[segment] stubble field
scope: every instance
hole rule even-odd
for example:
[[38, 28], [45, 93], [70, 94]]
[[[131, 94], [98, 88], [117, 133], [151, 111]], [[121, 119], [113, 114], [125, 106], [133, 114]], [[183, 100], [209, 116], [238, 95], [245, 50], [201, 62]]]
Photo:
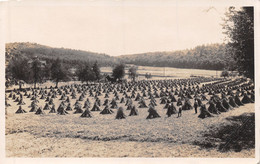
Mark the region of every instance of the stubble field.
[[[101, 115], [99, 111], [92, 112], [92, 118], [81, 118], [79, 114], [73, 114], [74, 111], [68, 111], [70, 114], [64, 115], [51, 114], [48, 110], [44, 110], [45, 115], [35, 115], [34, 112], [28, 112], [31, 100], [24, 97], [25, 105], [21, 106], [29, 113], [19, 114], [14, 114], [18, 107], [16, 102], [9, 98], [8, 102], [11, 106], [7, 107], [6, 124], [6, 156], [9, 157], [228, 157], [253, 158], [255, 154], [255, 147], [245, 147], [239, 151], [229, 150], [224, 152], [219, 150], [217, 146], [226, 142], [218, 138], [214, 139], [214, 144], [209, 147], [204, 147], [201, 141], [207, 140], [206, 134], [215, 128], [233, 125], [234, 121], [228, 118], [244, 115], [254, 115], [254, 104], [248, 104], [225, 113], [210, 118], [202, 119], [198, 118], [198, 114], [194, 114], [194, 110], [183, 111], [182, 117], [177, 118], [177, 114], [170, 117], [165, 116], [167, 109], [163, 109], [166, 104], [160, 104], [160, 98], [155, 98], [158, 104], [155, 108], [161, 117], [149, 120], [146, 119], [148, 112], [148, 108], [137, 108], [140, 115], [134, 116], [128, 116], [130, 111], [126, 109], [125, 104], [118, 101], [118, 107], [122, 106], [127, 117], [121, 120], [116, 120], [115, 117], [117, 109], [112, 109], [115, 113], [106, 115]], [[53, 101], [57, 108], [61, 101], [59, 96]], [[40, 99], [39, 106], [44, 107], [45, 101]], [[104, 95], [99, 96], [102, 105], [105, 99]], [[86, 96], [90, 99], [92, 108], [95, 98]], [[109, 101], [114, 97], [113, 93], [109, 93]], [[71, 99], [71, 107], [75, 103], [76, 99]], [[135, 106], [138, 107], [138, 101], [133, 101]], [[150, 104], [148, 98], [145, 98], [146, 104]], [[83, 105], [86, 98], [80, 103]], [[119, 96], [121, 100], [122, 95], [120, 92]], [[78, 99], [80, 94], [76, 94]], [[231, 133], [235, 129], [230, 129]], [[99, 108], [103, 110], [104, 106]]]

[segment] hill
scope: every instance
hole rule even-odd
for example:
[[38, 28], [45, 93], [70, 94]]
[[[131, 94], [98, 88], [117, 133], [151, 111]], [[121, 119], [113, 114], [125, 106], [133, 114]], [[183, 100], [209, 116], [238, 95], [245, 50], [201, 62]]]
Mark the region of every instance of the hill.
[[52, 60], [58, 57], [69, 67], [78, 63], [86, 61], [92, 63], [98, 60], [99, 66], [112, 66], [120, 62], [123, 63], [144, 66], [166, 67], [183, 68], [199, 69], [214, 70], [223, 70], [224, 67], [229, 67], [233, 65], [232, 59], [226, 56], [225, 50], [226, 46], [223, 44], [216, 44], [204, 45], [198, 46], [192, 49], [189, 49], [177, 51], [151, 52], [137, 54], [127, 55], [122, 55], [117, 57], [113, 57], [106, 54], [97, 53], [93, 52], [78, 50], [62, 48], [54, 48], [47, 46], [41, 45], [36, 43], [22, 42], [14, 43], [6, 43], [6, 65], [13, 56], [21, 56], [29, 58], [36, 56], [44, 60]]
[[78, 50], [62, 48], [54, 48], [47, 46], [41, 45], [36, 43], [22, 42], [17, 42], [15, 43], [7, 43], [6, 46], [6, 63], [8, 63], [11, 58], [18, 55], [29, 58], [32, 58], [33, 56], [37, 56], [41, 59], [48, 60], [52, 60], [57, 58], [58, 57], [66, 63], [69, 64], [73, 64], [79, 61], [93, 62], [98, 61], [98, 63], [102, 66], [109, 66], [113, 64], [117, 63], [117, 59], [108, 55], [104, 54], [91, 52], [87, 51]]
[[[118, 58], [121, 62], [125, 62], [127, 64], [132, 64], [144, 66], [166, 67], [185, 68], [200, 69], [217, 70], [221, 70], [225, 67], [226, 67], [227, 56], [225, 56], [225, 45], [223, 44], [209, 44], [211, 45], [206, 45], [198, 46], [192, 49], [188, 49], [179, 51], [161, 52], [151, 52], [138, 54], [126, 55], [119, 56]], [[230, 66], [231, 64], [231, 60], [230, 60], [228, 65]]]

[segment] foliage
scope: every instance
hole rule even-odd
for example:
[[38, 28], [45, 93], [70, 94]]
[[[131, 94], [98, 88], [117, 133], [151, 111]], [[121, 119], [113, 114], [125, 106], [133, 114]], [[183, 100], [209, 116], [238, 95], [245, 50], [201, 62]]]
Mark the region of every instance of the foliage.
[[134, 82], [135, 80], [135, 78], [138, 77], [137, 68], [138, 67], [133, 66], [128, 69], [129, 78], [131, 78]]
[[34, 84], [34, 88], [36, 88], [36, 84], [39, 83], [43, 82], [44, 77], [43, 70], [44, 66], [43, 65], [39, 59], [40, 58], [36, 57], [30, 62], [29, 61], [30, 67], [30, 72], [32, 80], [32, 81]]
[[228, 71], [227, 70], [224, 70], [223, 72], [222, 70], [221, 77], [228, 77], [229, 75]]
[[254, 79], [254, 8], [252, 7], [244, 7], [239, 10], [236, 10], [235, 7], [230, 7], [228, 12], [226, 14], [226, 18], [224, 19], [225, 23], [224, 22], [223, 28], [225, 31], [225, 35], [226, 33], [229, 43], [227, 44], [228, 48], [228, 51], [235, 60], [236, 64], [236, 68], [239, 72], [241, 74], [249, 78]]
[[117, 81], [117, 79], [121, 80], [125, 75], [125, 65], [123, 64], [120, 64], [116, 65], [113, 69], [112, 75]]
[[152, 77], [151, 73], [146, 73], [145, 76], [146, 80], [147, 79], [153, 78]]
[[[17, 57], [19, 58], [14, 58], [11, 60], [10, 60], [9, 64], [6, 69], [6, 87], [8, 87], [12, 85], [17, 83], [22, 80], [23, 81], [27, 83], [30, 81], [30, 75], [28, 63], [28, 59], [23, 57]], [[21, 83], [19, 83], [20, 88], [21, 90]]]
[[109, 56], [105, 54], [97, 53], [86, 51], [77, 50], [61, 48], [54, 48], [34, 43], [24, 42], [18, 42], [14, 43], [7, 43], [6, 46], [6, 62], [8, 63], [10, 59], [14, 56], [18, 56], [19, 55], [28, 57], [26, 58], [31, 58], [36, 55], [37, 55], [39, 59], [44, 60], [54, 60], [59, 57], [62, 61], [63, 61], [64, 65], [70, 65], [70, 67], [72, 63], [90, 62], [94, 63], [95, 61], [99, 61], [100, 66], [109, 66], [117, 63], [117, 60], [113, 57]]
[[85, 62], [84, 66], [80, 65], [77, 70], [77, 73], [76, 73], [78, 77], [78, 81], [79, 80], [83, 82], [94, 81], [95, 79], [95, 74], [91, 67], [86, 63]]
[[101, 76], [100, 71], [101, 73], [99, 66], [98, 67], [98, 62], [96, 61], [93, 66], [92, 69], [95, 75], [95, 80], [100, 80]]
[[225, 63], [226, 55], [225, 57], [226, 46], [223, 44], [212, 44], [210, 45], [206, 45], [198, 46], [193, 49], [188, 49], [180, 51], [164, 52], [151, 52], [139, 54], [129, 55], [120, 56], [119, 59], [127, 64], [132, 64], [146, 66], [168, 67], [183, 68], [201, 69], [216, 70], [221, 70], [226, 65], [230, 65]]
[[56, 82], [56, 87], [58, 87], [58, 83], [63, 80], [66, 80], [68, 77], [67, 73], [68, 71], [64, 69], [64, 68], [60, 59], [58, 57], [52, 64], [50, 69], [51, 71], [51, 79]]
[[13, 58], [10, 62], [7, 68], [6, 69], [6, 75], [9, 77], [11, 77], [17, 80], [22, 80], [26, 82], [28, 82], [30, 78], [29, 75], [28, 59], [26, 58], [19, 57], [17, 58]]

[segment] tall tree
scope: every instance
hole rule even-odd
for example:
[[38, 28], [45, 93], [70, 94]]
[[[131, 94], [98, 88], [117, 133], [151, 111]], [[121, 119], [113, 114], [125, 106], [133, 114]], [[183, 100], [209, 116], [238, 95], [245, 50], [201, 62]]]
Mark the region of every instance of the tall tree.
[[137, 71], [137, 67], [133, 66], [131, 67], [130, 67], [128, 71], [129, 77], [130, 78], [134, 81], [135, 81], [135, 80], [138, 75]]
[[10, 61], [6, 69], [6, 76], [9, 82], [10, 81], [16, 81], [16, 83], [18, 83], [20, 90], [22, 87], [22, 81], [27, 82], [28, 84], [30, 77], [29, 70], [30, 70], [28, 66], [28, 59], [24, 57], [13, 57]]
[[58, 87], [58, 83], [63, 80], [66, 80], [67, 78], [67, 72], [64, 68], [60, 59], [58, 58], [52, 63], [51, 68], [51, 78], [56, 84], [56, 88]]
[[92, 69], [95, 75], [95, 80], [100, 80], [100, 69], [98, 65], [97, 61], [96, 61], [93, 66]]
[[95, 79], [95, 74], [92, 69], [91, 69], [87, 63], [85, 63], [84, 66], [79, 66], [79, 67], [76, 74], [77, 74], [79, 80], [83, 82], [94, 81]]
[[119, 64], [117, 65], [113, 68], [112, 76], [116, 79], [116, 80], [121, 79], [125, 76], [125, 65], [123, 64]]
[[226, 18], [224, 19], [225, 23], [224, 22], [223, 29], [225, 30], [225, 34], [227, 35], [228, 42], [227, 46], [229, 46], [228, 51], [232, 56], [235, 60], [236, 64], [236, 68], [239, 72], [245, 76], [254, 80], [254, 8], [252, 7], [245, 7], [241, 8], [238, 10], [234, 7], [230, 7], [227, 13], [226, 14]]
[[31, 63], [30, 62], [31, 66], [30, 69], [33, 82], [34, 86], [34, 88], [36, 88], [36, 84], [39, 82], [42, 82], [43, 78], [43, 70], [42, 72], [43, 65], [39, 59], [38, 57], [34, 57]]

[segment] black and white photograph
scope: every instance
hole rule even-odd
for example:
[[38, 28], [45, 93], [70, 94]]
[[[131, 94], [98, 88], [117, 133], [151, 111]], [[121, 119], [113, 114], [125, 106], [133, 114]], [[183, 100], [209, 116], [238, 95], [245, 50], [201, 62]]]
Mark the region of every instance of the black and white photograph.
[[226, 158], [239, 159], [252, 159], [252, 163], [259, 163], [259, 149], [258, 144], [259, 130], [256, 125], [256, 105], [260, 90], [256, 86], [257, 51], [256, 32], [256, 21], [259, 16], [257, 3], [228, 3], [205, 0], [196, 2], [172, 0], [131, 0], [75, 0], [50, 0], [44, 1], [21, 0], [17, 1], [4, 1], [0, 3], [3, 10], [1, 19], [4, 24], [4, 54], [1, 55], [5, 62], [2, 67], [4, 76], [1, 84], [4, 88], [2, 95], [5, 107], [2, 107], [4, 127], [4, 157], [9, 159], [24, 158], [107, 158], [134, 159], [149, 158], [169, 158], [222, 159]]

